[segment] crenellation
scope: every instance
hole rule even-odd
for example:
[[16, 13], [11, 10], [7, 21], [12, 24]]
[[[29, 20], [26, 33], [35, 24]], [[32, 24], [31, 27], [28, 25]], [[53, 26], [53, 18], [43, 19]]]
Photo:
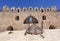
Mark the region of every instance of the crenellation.
[[34, 7], [34, 11], [39, 11], [39, 8], [38, 7]]
[[48, 11], [51, 11], [49, 7], [47, 7], [46, 9], [46, 13]]
[[28, 11], [26, 7], [24, 7], [23, 6], [22, 11], [26, 12], [24, 11]]
[[29, 6], [28, 11], [33, 11], [33, 9], [34, 8], [30, 7]]
[[40, 10], [40, 12], [45, 12], [45, 8], [41, 7]]
[[52, 6], [51, 9], [51, 11], [56, 11], [56, 6]]
[[18, 9], [21, 11], [26, 11], [24, 10], [31, 11], [38, 11], [42, 12], [43, 10], [43, 12], [52, 11], [56, 11], [56, 6], [52, 6], [51, 8], [47, 7], [46, 9], [42, 7], [40, 9], [37, 7], [32, 8], [31, 5], [29, 8], [25, 7], [22, 8], [18, 7], [19, 8], [11, 7], [10, 10], [8, 6], [3, 6], [3, 11], [16, 11]]
[[3, 11], [6, 11], [4, 12], [9, 11], [9, 7], [7, 6], [3, 6]]
[[16, 7], [16, 10], [19, 14], [21, 12], [21, 8], [19, 6], [17, 9]]
[[16, 11], [15, 7], [11, 7], [10, 11]]

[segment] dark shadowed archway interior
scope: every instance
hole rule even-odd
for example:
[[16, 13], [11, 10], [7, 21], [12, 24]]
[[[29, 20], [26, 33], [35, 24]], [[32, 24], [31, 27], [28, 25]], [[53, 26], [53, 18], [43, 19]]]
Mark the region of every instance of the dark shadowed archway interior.
[[50, 29], [55, 29], [55, 26], [54, 25], [50, 25], [49, 28]]
[[46, 16], [44, 14], [42, 17], [42, 20], [46, 20]]
[[38, 23], [38, 21], [35, 17], [31, 16], [27, 17], [24, 21], [24, 24], [34, 23]]
[[7, 30], [9, 31], [13, 31], [13, 27], [12, 26], [8, 26]]

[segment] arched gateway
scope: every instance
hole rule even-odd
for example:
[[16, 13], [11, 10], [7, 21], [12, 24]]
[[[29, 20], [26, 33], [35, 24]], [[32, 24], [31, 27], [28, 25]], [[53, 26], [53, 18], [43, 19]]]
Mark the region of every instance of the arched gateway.
[[8, 26], [7, 29], [9, 31], [13, 31], [13, 27], [12, 26]]
[[35, 17], [31, 16], [27, 17], [24, 21], [24, 24], [34, 23], [38, 23], [38, 21]]
[[55, 26], [54, 25], [50, 25], [49, 28], [50, 29], [55, 29]]

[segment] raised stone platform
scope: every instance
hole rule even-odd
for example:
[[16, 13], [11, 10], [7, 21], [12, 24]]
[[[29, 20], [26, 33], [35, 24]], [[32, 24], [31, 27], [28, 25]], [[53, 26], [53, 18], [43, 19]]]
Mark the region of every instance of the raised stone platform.
[[24, 35], [25, 31], [26, 30], [17, 31], [13, 31], [13, 33], [9, 34], [8, 35], [9, 31], [7, 31], [0, 33], [0, 41], [60, 41], [60, 29], [55, 29], [51, 30], [45, 29], [44, 30], [43, 36], [46, 37], [44, 39], [39, 35], [29, 35], [31, 34]]

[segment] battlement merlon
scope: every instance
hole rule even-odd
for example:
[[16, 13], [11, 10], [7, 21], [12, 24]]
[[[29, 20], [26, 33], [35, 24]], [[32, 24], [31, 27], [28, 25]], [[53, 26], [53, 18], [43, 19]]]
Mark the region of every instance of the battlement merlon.
[[52, 6], [51, 8], [47, 7], [46, 9], [42, 7], [40, 9], [37, 7], [32, 8], [32, 7], [27, 8], [25, 7], [22, 8], [18, 7], [19, 8], [11, 7], [9, 10], [9, 7], [5, 5], [4, 7], [3, 5], [3, 11], [18, 11], [16, 12], [25, 11], [42, 11], [40, 12], [49, 11], [56, 11], [56, 6]]

